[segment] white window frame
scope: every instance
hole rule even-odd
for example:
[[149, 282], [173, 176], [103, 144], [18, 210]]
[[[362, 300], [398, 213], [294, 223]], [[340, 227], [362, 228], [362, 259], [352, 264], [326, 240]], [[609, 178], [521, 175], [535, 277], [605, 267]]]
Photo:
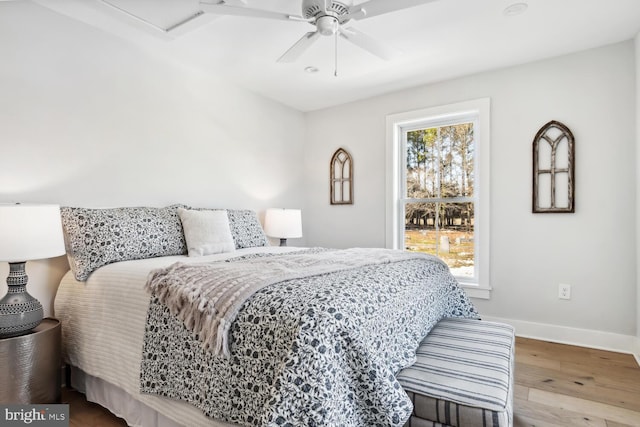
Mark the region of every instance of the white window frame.
[[489, 214], [490, 200], [490, 98], [484, 98], [462, 102], [389, 115], [386, 119], [387, 136], [386, 141], [386, 248], [404, 249], [404, 189], [406, 184], [403, 180], [405, 173], [404, 132], [418, 128], [419, 124], [428, 122], [430, 127], [474, 116], [475, 153], [474, 186], [474, 202], [475, 212], [474, 225], [475, 261], [476, 281], [457, 279], [471, 297], [486, 299], [490, 298], [490, 218]]

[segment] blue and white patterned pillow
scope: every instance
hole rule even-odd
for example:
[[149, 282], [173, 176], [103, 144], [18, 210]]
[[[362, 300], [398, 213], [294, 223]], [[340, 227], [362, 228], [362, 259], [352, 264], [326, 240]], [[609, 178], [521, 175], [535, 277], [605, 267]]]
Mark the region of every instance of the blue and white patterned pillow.
[[258, 219], [256, 212], [252, 210], [227, 210], [231, 231], [235, 244], [236, 249], [265, 246], [269, 246], [270, 243]]
[[67, 255], [71, 270], [78, 281], [85, 281], [93, 271], [102, 266], [119, 261], [186, 254], [187, 250], [182, 225], [176, 209], [183, 205], [174, 205], [163, 208], [143, 207], [128, 207], [108, 209], [97, 209], [61, 207], [61, 216], [64, 232]]

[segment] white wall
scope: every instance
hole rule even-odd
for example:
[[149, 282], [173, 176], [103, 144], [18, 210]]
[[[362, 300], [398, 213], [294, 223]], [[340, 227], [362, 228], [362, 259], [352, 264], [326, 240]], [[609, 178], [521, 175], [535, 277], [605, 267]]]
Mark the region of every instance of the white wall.
[[[101, 207], [140, 205], [161, 206], [178, 202], [204, 207], [252, 208], [260, 212], [268, 207], [302, 207], [304, 200], [302, 184], [304, 123], [303, 114], [234, 86], [216, 77], [171, 64], [156, 56], [150, 56], [119, 39], [35, 5], [10, 2], [0, 4], [0, 139], [2, 162], [0, 170], [0, 202], [45, 202], [76, 206]], [[68, 267], [62, 256], [52, 262], [30, 262], [26, 267], [31, 280], [27, 289], [43, 303], [46, 314], [50, 314], [57, 283]], [[7, 263], [0, 263], [0, 277], [7, 277]], [[2, 280], [0, 296], [6, 291]]]
[[[636, 292], [637, 304], [637, 320], [636, 333], [637, 337], [636, 354], [640, 355], [640, 184], [637, 183], [640, 182], [640, 33], [637, 33], [635, 40], [636, 76], [636, 182], [636, 246], [636, 272], [637, 288]], [[640, 356], [637, 357], [640, 364]]]
[[[305, 152], [307, 175], [307, 240], [310, 245], [341, 247], [385, 245], [385, 115], [485, 97], [491, 97], [491, 283], [493, 290], [490, 301], [476, 300], [481, 315], [632, 335], [636, 334], [636, 237], [634, 231], [636, 219], [635, 192], [635, 102], [634, 47], [631, 41], [571, 55], [412, 89], [307, 114], [307, 148]], [[576, 139], [576, 214], [531, 214], [531, 144], [536, 131], [550, 120], [559, 120], [571, 129]], [[354, 206], [330, 206], [328, 199], [328, 168], [331, 155], [340, 146], [351, 152], [354, 160], [355, 202]], [[559, 282], [572, 284], [572, 300], [562, 302], [557, 297]]]

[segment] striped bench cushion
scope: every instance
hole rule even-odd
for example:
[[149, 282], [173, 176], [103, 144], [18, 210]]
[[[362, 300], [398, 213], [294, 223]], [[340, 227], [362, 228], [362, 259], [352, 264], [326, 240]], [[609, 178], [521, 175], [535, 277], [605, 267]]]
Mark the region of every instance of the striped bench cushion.
[[396, 377], [414, 402], [414, 412], [406, 426], [416, 427], [445, 425], [454, 427], [481, 426], [496, 427], [513, 426], [513, 394], [514, 328], [505, 324], [468, 319], [448, 318], [440, 321], [421, 343], [417, 351], [417, 360], [415, 364], [401, 371]]

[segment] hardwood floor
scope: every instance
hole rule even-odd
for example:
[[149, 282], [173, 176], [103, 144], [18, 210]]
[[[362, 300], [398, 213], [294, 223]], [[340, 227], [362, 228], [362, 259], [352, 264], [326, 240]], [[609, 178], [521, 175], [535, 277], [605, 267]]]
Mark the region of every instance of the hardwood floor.
[[632, 355], [615, 353], [521, 338], [517, 338], [516, 345], [515, 391], [514, 402], [514, 427], [531, 426], [596, 426], [601, 427], [640, 426], [640, 368]]
[[[640, 369], [633, 356], [629, 355], [521, 338], [516, 339], [515, 395], [514, 400], [514, 427], [547, 427], [551, 426], [574, 427], [580, 426], [607, 427], [640, 426]], [[87, 402], [83, 395], [74, 391], [63, 390], [63, 401], [70, 404], [70, 427], [117, 427], [126, 426], [125, 422], [98, 405]]]

